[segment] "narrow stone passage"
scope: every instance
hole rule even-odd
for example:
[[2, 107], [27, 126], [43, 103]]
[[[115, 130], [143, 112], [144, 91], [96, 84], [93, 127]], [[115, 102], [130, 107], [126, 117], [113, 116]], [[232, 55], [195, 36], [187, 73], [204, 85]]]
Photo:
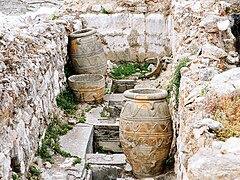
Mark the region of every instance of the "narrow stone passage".
[[[137, 175], [125, 158], [131, 156], [139, 162], [146, 162], [144, 158], [136, 158], [140, 151], [132, 151], [125, 156], [119, 138], [121, 134], [119, 117], [125, 101], [123, 94], [127, 89], [140, 88], [166, 89], [167, 103], [163, 109], [156, 106], [154, 93], [147, 92], [152, 99], [152, 103], [143, 102], [134, 104], [131, 111], [133, 118], [137, 113], [141, 114], [140, 121], [147, 114], [157, 115], [166, 113], [169, 107], [172, 124], [165, 122], [153, 127], [140, 125], [132, 126], [133, 132], [127, 135], [128, 140], [135, 138], [138, 130], [147, 130], [153, 135], [147, 135], [146, 144], [139, 147], [148, 150], [145, 145], [157, 142], [158, 148], [163, 144], [169, 145], [172, 139], [172, 146], [164, 167], [163, 175], [158, 175], [154, 179], [181, 180], [216, 179], [220, 180], [239, 179], [240, 175], [240, 100], [240, 63], [239, 59], [240, 47], [240, 4], [239, 0], [211, 0], [207, 1], [191, 0], [100, 0], [0, 0], [0, 179], [7, 180], [44, 179], [48, 180], [83, 179], [135, 179]], [[100, 102], [104, 93], [103, 103], [98, 104], [78, 103], [79, 97], [74, 97], [74, 84], [70, 85], [69, 76], [79, 74], [71, 69], [74, 61], [80, 57], [89, 64], [87, 68], [94, 71], [101, 69], [102, 79], [101, 90], [90, 96]], [[91, 41], [95, 40], [99, 43], [83, 45], [83, 41], [75, 40], [76, 47], [72, 46], [70, 41], [77, 36], [72, 36], [72, 32], [80, 32], [86, 28], [95, 29]], [[153, 133], [156, 129], [172, 132], [173, 137], [169, 138], [158, 136]], [[142, 165], [135, 163], [135, 172], [141, 172]], [[150, 165], [158, 161], [154, 159], [144, 171], [149, 173]], [[92, 58], [88, 57], [95, 51], [101, 53]], [[134, 107], [140, 107], [147, 109], [145, 113]], [[139, 96], [127, 95], [129, 99], [139, 98]], [[107, 57], [100, 64], [100, 56]], [[139, 137], [138, 142], [145, 142], [143, 137]], [[94, 82], [93, 78], [81, 80]], [[77, 52], [82, 44], [83, 50]], [[126, 141], [130, 148], [133, 145]], [[153, 153], [147, 153], [150, 157]], [[108, 68], [105, 74], [106, 65]]]

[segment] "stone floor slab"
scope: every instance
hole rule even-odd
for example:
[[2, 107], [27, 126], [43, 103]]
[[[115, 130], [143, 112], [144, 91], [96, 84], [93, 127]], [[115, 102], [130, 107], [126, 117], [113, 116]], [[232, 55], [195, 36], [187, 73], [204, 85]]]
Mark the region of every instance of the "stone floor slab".
[[91, 153], [92, 151], [93, 132], [93, 127], [92, 125], [84, 124], [78, 124], [70, 131], [65, 135], [63, 136], [61, 136], [60, 141], [61, 149], [67, 152], [71, 153], [71, 155], [77, 156], [81, 158], [85, 158], [86, 153]]
[[94, 164], [107, 165], [122, 165], [126, 164], [125, 158], [126, 160], [126, 158], [124, 154], [87, 154], [86, 157], [86, 162], [90, 164]]

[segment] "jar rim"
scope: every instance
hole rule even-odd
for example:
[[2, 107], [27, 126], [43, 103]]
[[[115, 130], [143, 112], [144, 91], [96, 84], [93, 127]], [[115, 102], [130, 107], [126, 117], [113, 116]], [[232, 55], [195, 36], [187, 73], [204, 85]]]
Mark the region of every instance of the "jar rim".
[[82, 29], [78, 31], [75, 31], [70, 34], [70, 38], [77, 38], [82, 37], [89, 36], [95, 33], [96, 33], [96, 29], [92, 28], [84, 28], [86, 29]]
[[123, 93], [124, 97], [137, 100], [153, 100], [164, 99], [166, 98], [168, 94], [166, 90], [153, 88], [140, 88], [136, 89], [131, 89], [127, 90]]

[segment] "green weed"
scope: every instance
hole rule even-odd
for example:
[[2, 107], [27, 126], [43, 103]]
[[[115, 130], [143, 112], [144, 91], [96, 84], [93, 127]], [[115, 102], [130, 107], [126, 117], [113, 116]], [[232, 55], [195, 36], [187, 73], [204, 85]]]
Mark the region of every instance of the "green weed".
[[91, 106], [85, 109], [84, 111], [86, 112], [90, 112], [93, 108], [97, 108], [97, 105], [91, 105]]
[[109, 14], [109, 12], [104, 8], [102, 8], [100, 12], [100, 13], [105, 14]]
[[54, 20], [58, 18], [58, 16], [54, 14], [52, 14], [52, 20]]
[[40, 170], [36, 167], [34, 166], [30, 166], [29, 169], [28, 175], [28, 179], [39, 179], [40, 174]]
[[81, 158], [77, 157], [77, 159], [76, 157], [72, 164], [74, 167], [76, 164], [80, 164], [81, 162]]
[[73, 128], [73, 126], [65, 123], [66, 124], [63, 124], [56, 118], [55, 117], [49, 125], [46, 131], [45, 136], [42, 142], [42, 146], [38, 149], [37, 154], [44, 160], [53, 163], [52, 155], [55, 153], [57, 153], [65, 157], [71, 157], [71, 154], [67, 152], [61, 150], [61, 148], [59, 142], [60, 135], [62, 135], [66, 134], [69, 130]]
[[100, 113], [100, 117], [110, 117], [111, 115], [110, 109], [108, 107], [104, 106], [102, 111]]
[[15, 174], [13, 174], [12, 177], [13, 180], [18, 180], [18, 176]]
[[78, 122], [81, 123], [85, 123], [86, 122], [86, 118], [82, 117], [80, 117]]
[[200, 96], [203, 97], [207, 92], [207, 87], [204, 87], [201, 91]]
[[148, 64], [125, 64], [115, 67], [114, 66], [111, 72], [111, 76], [115, 79], [126, 79], [133, 74], [137, 72], [137, 69], [141, 70], [140, 71], [140, 78], [144, 77], [144, 74], [147, 72], [149, 72], [148, 68]]
[[103, 154], [113, 154], [113, 152], [109, 150], [105, 150], [104, 151], [103, 146], [98, 146], [97, 151], [98, 153]]
[[59, 130], [59, 135], [65, 135], [69, 130], [73, 129], [73, 125], [71, 125], [66, 123], [62, 125], [61, 126]]
[[76, 97], [73, 92], [68, 86], [64, 91], [59, 94], [56, 99], [57, 103], [58, 106], [63, 110], [64, 110], [65, 113], [73, 115], [76, 112], [77, 108], [77, 104], [78, 104], [76, 100]]
[[176, 107], [174, 108], [178, 108], [179, 102], [178, 95], [179, 97], [179, 89], [180, 85], [181, 75], [180, 71], [182, 67], [186, 67], [187, 63], [190, 61], [189, 58], [184, 58], [186, 59], [181, 60], [174, 72], [173, 77], [168, 88], [168, 93], [167, 102], [171, 101], [170, 100], [170, 92], [174, 90], [173, 89], [175, 90], [176, 103]]

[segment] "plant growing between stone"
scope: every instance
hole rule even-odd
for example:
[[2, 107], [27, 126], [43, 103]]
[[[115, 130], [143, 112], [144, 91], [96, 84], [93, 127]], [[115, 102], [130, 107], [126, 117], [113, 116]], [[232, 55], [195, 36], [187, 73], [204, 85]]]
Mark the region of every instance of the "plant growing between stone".
[[100, 13], [105, 14], [109, 14], [109, 12], [104, 8], [102, 8], [100, 12]]
[[101, 112], [100, 113], [100, 117], [110, 117], [111, 116], [111, 112], [109, 108], [105, 106], [104, 106]]
[[93, 104], [95, 105], [91, 105], [91, 106], [86, 108], [84, 111], [86, 112], [90, 112], [93, 108], [97, 108], [97, 105]]
[[13, 180], [17, 180], [20, 179], [18, 175], [17, 174], [13, 174], [12, 177]]
[[168, 88], [168, 94], [167, 101], [169, 104], [170, 98], [170, 94], [174, 89], [175, 95], [174, 93], [176, 100], [176, 107], [175, 107], [177, 110], [179, 103], [179, 98], [178, 100], [179, 94], [179, 90], [181, 77], [181, 73], [180, 72], [182, 67], [186, 67], [187, 63], [190, 61], [189, 58], [185, 58], [181, 60], [176, 68], [174, 72], [173, 77]]
[[49, 125], [46, 131], [45, 136], [42, 142], [42, 146], [38, 149], [37, 153], [43, 160], [48, 161], [51, 163], [53, 163], [53, 161], [52, 157], [54, 153], [57, 153], [65, 157], [71, 157], [73, 156], [69, 153], [61, 150], [61, 148], [59, 142], [59, 136], [62, 135], [66, 134], [68, 131], [69, 130], [73, 128], [73, 126], [65, 123], [62, 123], [56, 118], [55, 117]]
[[224, 126], [222, 130], [216, 132], [217, 139], [224, 140], [231, 137], [240, 137], [240, 94], [234, 94], [236, 95], [227, 96], [219, 98], [216, 100], [215, 101], [215, 105], [216, 111], [215, 109], [214, 118], [217, 122], [218, 121], [224, 125], [222, 126]]
[[54, 20], [58, 18], [58, 16], [54, 14], [52, 14], [52, 20]]
[[76, 98], [72, 90], [68, 87], [58, 95], [56, 99], [57, 103], [58, 106], [67, 114], [73, 115], [76, 112], [77, 108], [77, 104], [78, 104], [76, 100]]
[[72, 165], [75, 166], [76, 164], [80, 164], [81, 162], [81, 158], [77, 157], [76, 157], [73, 162]]
[[86, 122], [86, 118], [82, 117], [80, 117], [78, 122], [81, 123], [82, 123]]
[[30, 166], [29, 168], [28, 175], [28, 179], [31, 180], [39, 180], [40, 179], [39, 175], [40, 177], [40, 171], [37, 167], [33, 166]]
[[135, 73], [139, 72], [140, 74], [139, 78], [143, 78], [145, 73], [150, 71], [148, 69], [148, 64], [133, 64], [125, 63], [119, 66], [115, 67], [114, 66], [110, 74], [111, 77], [115, 79], [128, 79], [129, 77], [130, 76], [134, 74]]

